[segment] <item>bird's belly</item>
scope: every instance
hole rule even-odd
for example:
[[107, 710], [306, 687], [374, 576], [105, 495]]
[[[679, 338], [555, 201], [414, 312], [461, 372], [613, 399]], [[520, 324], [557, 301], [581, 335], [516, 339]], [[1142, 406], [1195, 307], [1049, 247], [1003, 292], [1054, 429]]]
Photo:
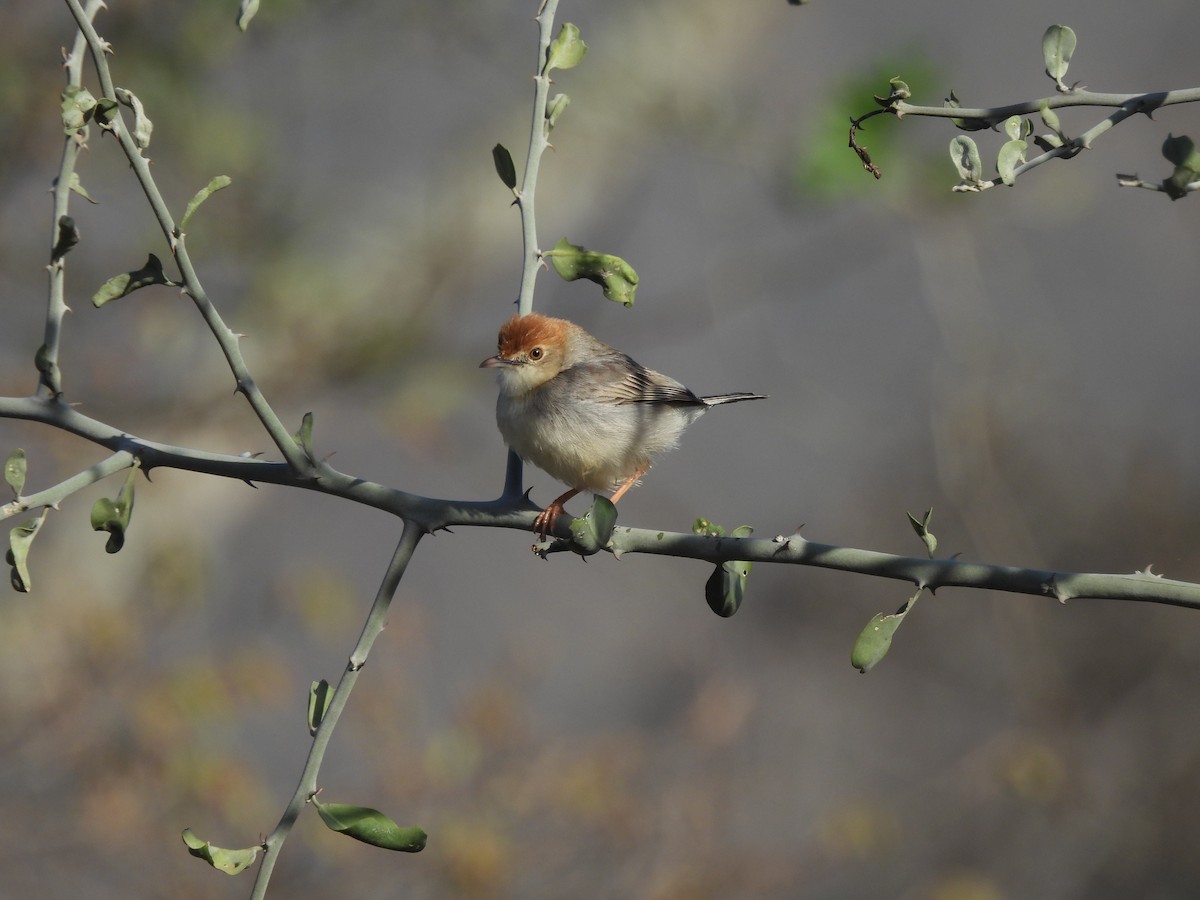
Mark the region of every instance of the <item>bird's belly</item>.
[[545, 410], [535, 401], [502, 397], [497, 407], [497, 422], [505, 441], [523, 458], [569, 486], [592, 491], [609, 490], [639, 469], [648, 466], [653, 455], [674, 446], [686, 420], [676, 420], [676, 410], [657, 409], [655, 416], [639, 404], [603, 405], [581, 403], [559, 410]]

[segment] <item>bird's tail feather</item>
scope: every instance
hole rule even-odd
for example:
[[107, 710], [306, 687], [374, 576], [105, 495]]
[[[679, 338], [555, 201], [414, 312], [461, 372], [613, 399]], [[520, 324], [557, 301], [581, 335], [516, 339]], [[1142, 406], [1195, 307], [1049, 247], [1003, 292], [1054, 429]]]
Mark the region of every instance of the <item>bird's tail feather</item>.
[[762, 395], [746, 392], [739, 392], [701, 397], [702, 402], [707, 406], [711, 406], [748, 400], [767, 399], [767, 395]]

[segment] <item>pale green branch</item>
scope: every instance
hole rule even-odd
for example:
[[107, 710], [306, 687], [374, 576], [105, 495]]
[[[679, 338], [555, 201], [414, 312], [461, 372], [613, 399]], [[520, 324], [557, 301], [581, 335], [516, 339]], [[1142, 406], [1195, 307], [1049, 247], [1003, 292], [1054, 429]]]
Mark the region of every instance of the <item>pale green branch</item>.
[[1090, 107], [1112, 107], [1127, 108], [1130, 114], [1141, 113], [1149, 115], [1161, 107], [1200, 101], [1200, 87], [1167, 91], [1136, 93], [1106, 93], [1077, 89], [1043, 98], [994, 107], [973, 108], [917, 105], [909, 103], [902, 99], [895, 100], [888, 108], [874, 111], [871, 114], [890, 113], [898, 117], [917, 116], [962, 119], [986, 123], [989, 127], [1000, 124], [1013, 115], [1035, 115], [1045, 108]]
[[130, 452], [122, 450], [54, 486], [32, 494], [22, 496], [0, 507], [0, 520], [10, 518], [32, 510], [45, 507], [57, 509], [60, 502], [69, 496], [118, 472], [133, 467], [137, 458]]
[[301, 811], [318, 789], [317, 779], [328, 745], [360, 672], [366, 662], [373, 644], [383, 629], [391, 602], [419, 542], [426, 532], [420, 525], [406, 520], [401, 537], [380, 586], [357, 643], [313, 738], [312, 744], [297, 786], [277, 826], [263, 843], [264, 853], [251, 896], [252, 900], [260, 900], [265, 896], [272, 872], [280, 851]]
[[[56, 257], [52, 249], [49, 267], [49, 292], [43, 346], [38, 360], [39, 376], [39, 391], [53, 394], [62, 389], [58, 378], [47, 374], [58, 369], [59, 352], [63, 320], [68, 308], [65, 302], [65, 253]], [[72, 180], [76, 173], [76, 162], [82, 146], [82, 134], [73, 133], [65, 135], [59, 169], [52, 188], [53, 206], [51, 248], [55, 247], [59, 239], [60, 225], [69, 211]], [[83, 57], [86, 43], [82, 32], [77, 32], [75, 40], [64, 62], [67, 88], [81, 86]], [[82, 16], [90, 21], [104, 5], [103, 0], [89, 0]]]
[[[151, 174], [148, 160], [144, 157], [125, 124], [118, 107], [112, 122], [112, 128], [154, 213], [181, 274], [185, 291], [192, 299], [219, 345], [235, 378], [237, 390], [244, 395], [258, 418], [290, 466], [298, 472], [310, 472], [311, 464], [280, 420], [253, 379], [240, 349], [239, 338], [225, 323], [208, 297], [196, 273], [185, 246], [185, 236], [177, 227]], [[109, 45], [101, 39], [77, 0], [66, 0], [81, 32], [85, 36], [99, 79], [103, 96], [116, 101], [116, 93], [105, 55]]]

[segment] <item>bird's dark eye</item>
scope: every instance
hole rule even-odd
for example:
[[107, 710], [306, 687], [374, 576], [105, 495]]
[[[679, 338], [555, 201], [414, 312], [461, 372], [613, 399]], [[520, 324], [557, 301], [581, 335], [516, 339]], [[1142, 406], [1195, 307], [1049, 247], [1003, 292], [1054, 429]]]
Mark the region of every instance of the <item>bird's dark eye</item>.
[[529, 352], [529, 358], [534, 361], [539, 360], [544, 356], [544, 350], [540, 347], [534, 347]]

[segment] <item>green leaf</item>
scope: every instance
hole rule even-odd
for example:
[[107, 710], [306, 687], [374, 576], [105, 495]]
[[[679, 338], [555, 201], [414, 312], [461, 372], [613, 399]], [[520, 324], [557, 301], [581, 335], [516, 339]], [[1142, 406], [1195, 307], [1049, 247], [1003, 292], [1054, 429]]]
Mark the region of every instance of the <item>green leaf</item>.
[[190, 828], [182, 831], [182, 839], [188, 849], [189, 854], [205, 861], [215, 868], [230, 875], [235, 875], [252, 865], [262, 847], [256, 846], [235, 850], [231, 850], [217, 847], [195, 835]]
[[116, 88], [115, 94], [118, 101], [131, 108], [134, 114], [134, 123], [132, 135], [135, 144], [139, 149], [144, 150], [149, 146], [153, 129], [153, 123], [145, 113], [143, 105], [136, 95], [124, 88]]
[[314, 420], [313, 414], [311, 411], [304, 414], [300, 428], [293, 436], [293, 438], [309, 460], [314, 461], [312, 446], [312, 439]]
[[719, 616], [726, 618], [730, 617], [736, 613], [744, 600], [747, 578], [752, 566], [751, 562], [741, 561], [726, 561], [716, 566], [705, 585], [705, 598], [711, 610]]
[[311, 734], [315, 734], [325, 715], [332, 697], [332, 690], [328, 681], [323, 679], [311, 683], [308, 706], [308, 727]]
[[717, 524], [703, 517], [698, 517], [694, 522], [692, 526], [692, 533], [699, 535], [703, 535], [711, 537], [719, 537], [724, 536], [725, 532], [724, 528]]
[[553, 68], [569, 69], [579, 65], [586, 53], [588, 48], [586, 43], [580, 39], [580, 29], [572, 23], [564, 23], [557, 37], [550, 44], [547, 53], [547, 61], [542, 73], [547, 75]]
[[214, 193], [230, 185], [232, 179], [224, 174], [212, 178], [208, 184], [194, 195], [187, 205], [182, 219], [177, 227], [182, 231], [198, 207]]
[[99, 308], [111, 301], [125, 296], [139, 289], [152, 285], [174, 285], [175, 283], [165, 276], [162, 264], [156, 255], [150, 253], [146, 263], [141, 269], [128, 272], [109, 279], [92, 297], [92, 302], [95, 307]]
[[905, 612], [891, 615], [876, 614], [859, 635], [852, 650], [851, 664], [862, 673], [866, 673], [882, 660], [889, 650], [895, 632], [903, 620]]
[[259, 8], [260, 0], [240, 0], [239, 10], [236, 22], [238, 28], [242, 31], [246, 31], [250, 22], [256, 14]]
[[1175, 166], [1175, 170], [1162, 184], [1164, 191], [1174, 200], [1180, 199], [1188, 193], [1187, 186], [1200, 180], [1200, 156], [1192, 139], [1186, 135], [1176, 136], [1169, 134], [1162, 146], [1162, 155]]
[[327, 827], [334, 831], [371, 845], [402, 852], [418, 852], [426, 846], [427, 834], [419, 827], [401, 827], [381, 812], [371, 808], [338, 803], [323, 804], [313, 797], [312, 802]]
[[492, 153], [495, 169], [502, 182], [511, 190], [516, 191], [517, 178], [515, 167], [510, 153], [502, 144], [498, 143], [492, 148]]
[[23, 449], [18, 448], [10, 453], [4, 464], [4, 479], [14, 492], [14, 496], [19, 498], [24, 487], [27, 473], [27, 463], [26, 454]]
[[960, 135], [952, 139], [950, 143], [950, 153], [962, 183], [969, 185], [977, 185], [983, 182], [982, 169], [982, 164], [977, 146], [972, 138]]
[[61, 393], [61, 371], [56, 361], [52, 358], [48, 346], [43, 343], [35, 354], [35, 366], [39, 374], [41, 383], [57, 396]]
[[123, 546], [126, 532], [129, 526], [134, 502], [134, 481], [137, 471], [136, 466], [130, 472], [120, 492], [115, 500], [104, 497], [98, 499], [93, 506], [90, 515], [91, 528], [96, 531], [105, 531], [110, 535], [105, 548], [110, 555], [119, 552]]
[[592, 507], [584, 516], [572, 520], [571, 524], [572, 538], [582, 555], [593, 555], [608, 546], [615, 528], [617, 517], [615, 506], [608, 498], [601, 495], [595, 495]]
[[930, 558], [932, 558], [937, 546], [937, 541], [936, 537], [929, 529], [929, 525], [933, 510], [931, 506], [919, 521], [910, 513], [905, 512], [915, 532], [925, 545]]
[[119, 111], [119, 106], [118, 101], [113, 98], [101, 97], [96, 102], [95, 108], [92, 113], [92, 118], [100, 125], [102, 129], [109, 130]]
[[1044, 102], [1039, 109], [1042, 122], [1057, 135], [1062, 135], [1059, 117], [1055, 111]]
[[558, 274], [567, 282], [583, 278], [601, 285], [604, 295], [609, 299], [629, 307], [633, 305], [638, 279], [637, 273], [626, 261], [614, 255], [590, 251], [581, 246], [571, 244], [564, 236], [551, 250], [544, 253]]
[[1028, 145], [1025, 140], [1010, 140], [1003, 145], [999, 151], [997, 163], [997, 171], [1004, 184], [1011, 186], [1015, 183], [1016, 174], [1015, 169], [1025, 162], [1025, 156]]
[[52, 251], [52, 262], [56, 262], [63, 257], [80, 242], [80, 233], [73, 218], [65, 214], [59, 218], [55, 245]]
[[1042, 38], [1042, 49], [1046, 74], [1053, 79], [1060, 90], [1065, 91], [1067, 87], [1062, 80], [1066, 73], [1076, 45], [1076, 36], [1071, 28], [1061, 25], [1051, 25]]
[[6, 555], [6, 562], [11, 566], [10, 581], [15, 590], [27, 594], [31, 589], [31, 577], [27, 566], [28, 556], [33, 540], [44, 523], [49, 510], [43, 509], [42, 514], [32, 522], [23, 523], [10, 530], [9, 549]]
[[547, 126], [547, 131], [552, 130], [558, 119], [565, 110], [570, 102], [569, 96], [563, 93], [558, 93], [549, 101], [546, 114]]
[[82, 185], [78, 172], [72, 171], [69, 182], [69, 189], [85, 199], [91, 204], [98, 204], [88, 193]]
[[1176, 136], [1169, 134], [1168, 138], [1164, 140], [1161, 151], [1164, 158], [1177, 167], [1188, 167], [1194, 170], [1200, 169], [1200, 156], [1192, 139], [1186, 135]]
[[911, 98], [912, 92], [908, 84], [898, 77], [894, 77], [889, 80], [891, 88], [889, 96], [889, 101], [903, 100]]
[[97, 104], [96, 98], [85, 88], [74, 86], [69, 86], [62, 92], [61, 112], [64, 131], [68, 135], [81, 131], [85, 126]]

